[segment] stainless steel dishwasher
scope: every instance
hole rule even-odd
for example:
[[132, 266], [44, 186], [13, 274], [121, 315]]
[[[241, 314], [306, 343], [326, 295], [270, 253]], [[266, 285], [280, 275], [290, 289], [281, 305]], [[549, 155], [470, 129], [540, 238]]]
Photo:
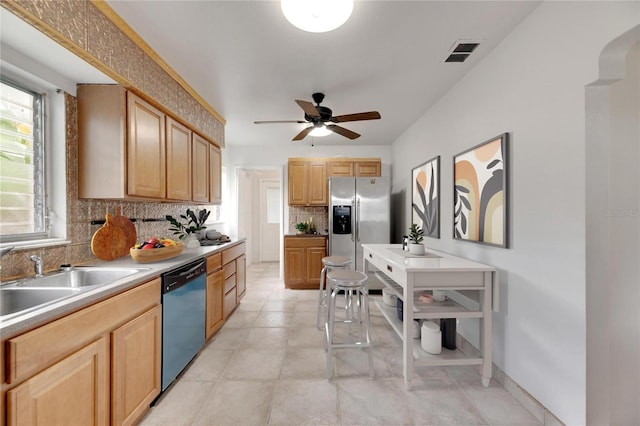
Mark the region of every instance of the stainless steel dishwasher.
[[162, 310], [163, 314], [162, 327], [162, 392], [168, 387], [197, 354], [204, 344], [205, 340], [205, 319], [206, 263], [204, 259], [200, 259], [172, 271], [162, 274]]

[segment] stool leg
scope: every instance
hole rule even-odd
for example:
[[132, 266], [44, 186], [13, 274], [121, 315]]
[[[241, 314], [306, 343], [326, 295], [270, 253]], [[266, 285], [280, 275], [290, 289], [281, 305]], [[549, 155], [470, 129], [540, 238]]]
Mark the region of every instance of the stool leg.
[[365, 313], [365, 333], [367, 345], [369, 365], [369, 375], [372, 380], [374, 377], [373, 354], [371, 341], [370, 336], [370, 316], [369, 305], [368, 290], [366, 286], [365, 286], [362, 294]]
[[327, 347], [327, 375], [329, 379], [333, 376], [333, 365], [332, 361], [333, 355], [334, 322], [335, 322], [335, 302], [337, 290], [336, 288], [332, 286], [332, 290], [330, 296], [330, 300], [327, 301], [328, 307], [329, 316], [327, 323], [325, 327], [327, 331], [326, 333]]
[[325, 286], [326, 280], [327, 267], [325, 266], [321, 271], [318, 302], [317, 323], [317, 329], [320, 330], [320, 323], [321, 311], [326, 308], [327, 304], [327, 291]]

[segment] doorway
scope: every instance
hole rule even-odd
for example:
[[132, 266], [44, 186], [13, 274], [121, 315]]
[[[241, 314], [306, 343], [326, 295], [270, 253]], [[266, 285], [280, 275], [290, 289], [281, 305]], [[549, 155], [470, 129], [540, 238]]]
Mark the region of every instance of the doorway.
[[238, 235], [247, 239], [247, 263], [279, 262], [281, 257], [281, 241], [283, 217], [282, 204], [282, 170], [274, 168], [242, 167], [237, 170]]

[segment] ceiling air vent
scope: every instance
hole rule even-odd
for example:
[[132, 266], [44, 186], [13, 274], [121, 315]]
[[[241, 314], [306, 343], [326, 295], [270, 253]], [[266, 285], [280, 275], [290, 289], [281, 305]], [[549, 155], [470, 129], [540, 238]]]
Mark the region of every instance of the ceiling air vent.
[[479, 45], [479, 43], [461, 42], [457, 42], [451, 51], [451, 54], [446, 58], [445, 62], [464, 62], [469, 56]]

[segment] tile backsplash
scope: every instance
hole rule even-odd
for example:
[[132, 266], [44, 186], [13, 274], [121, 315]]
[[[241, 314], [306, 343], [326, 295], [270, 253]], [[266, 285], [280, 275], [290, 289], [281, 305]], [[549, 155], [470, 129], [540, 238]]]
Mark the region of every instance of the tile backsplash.
[[293, 234], [297, 233], [295, 226], [298, 223], [308, 221], [312, 218], [316, 226], [316, 231], [325, 234], [328, 230], [328, 207], [325, 206], [315, 207], [289, 206], [289, 228], [288, 233]]

